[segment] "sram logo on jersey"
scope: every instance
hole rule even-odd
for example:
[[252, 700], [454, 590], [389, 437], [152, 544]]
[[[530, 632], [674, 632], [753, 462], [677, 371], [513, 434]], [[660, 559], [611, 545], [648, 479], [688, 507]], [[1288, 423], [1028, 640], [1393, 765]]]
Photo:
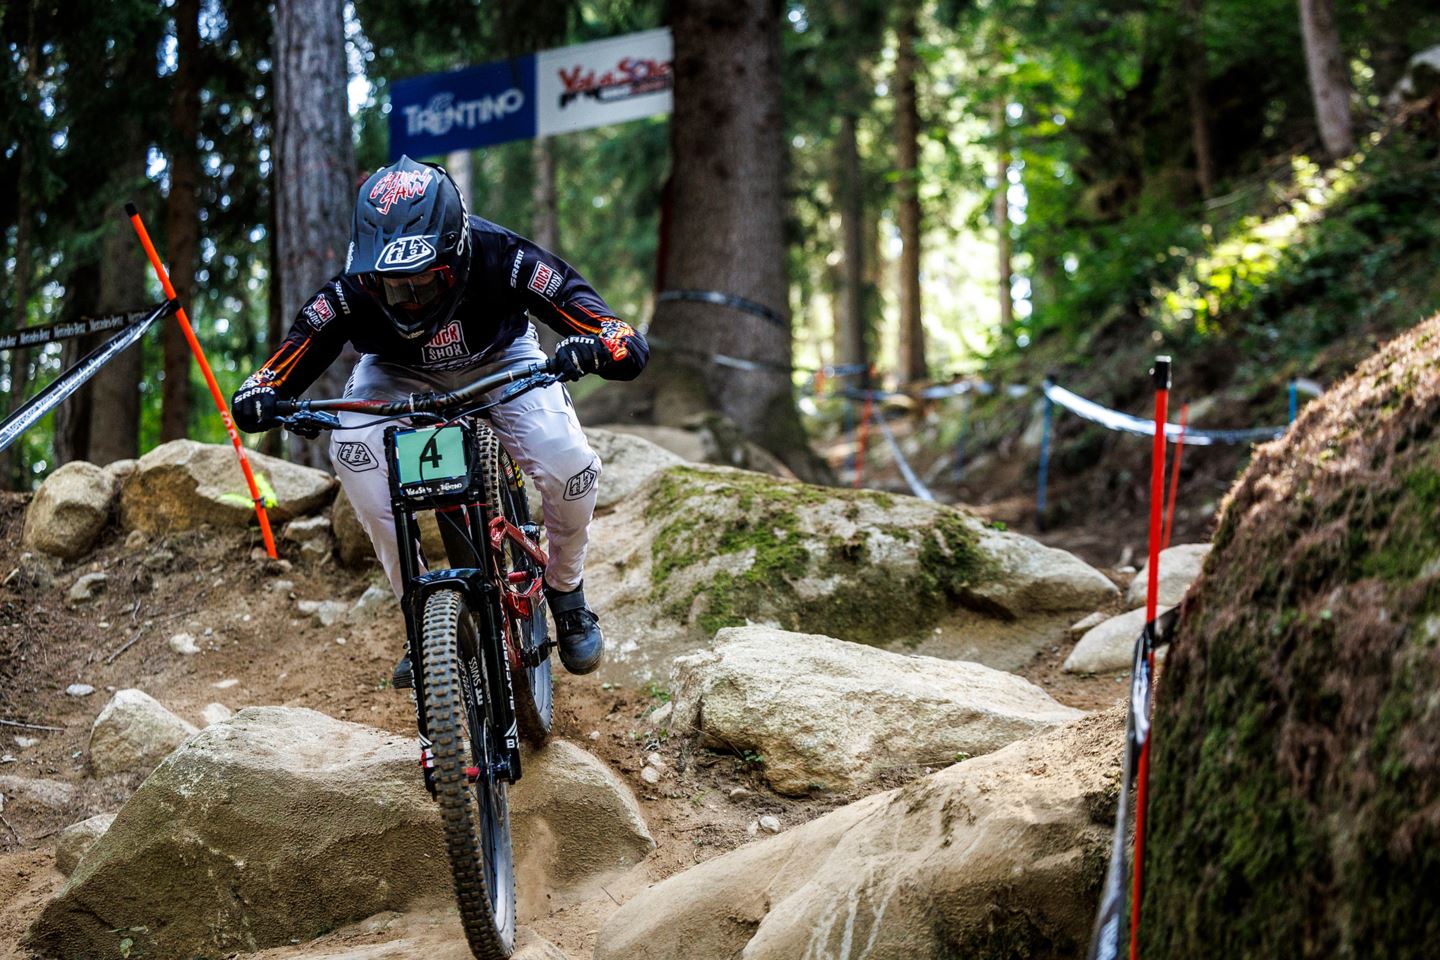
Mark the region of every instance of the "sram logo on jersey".
[[422, 348], [423, 362], [428, 365], [445, 364], [456, 359], [468, 360], [469, 353], [465, 340], [460, 320], [452, 320], [438, 331]]
[[393, 204], [400, 200], [409, 200], [419, 197], [423, 197], [433, 177], [433, 171], [390, 171], [375, 184], [368, 197], [382, 215], [388, 214]]
[[424, 265], [436, 256], [436, 251], [426, 236], [399, 237], [385, 246], [375, 265], [379, 268], [398, 268]]
[[547, 299], [552, 298], [559, 288], [561, 281], [560, 273], [546, 264], [537, 262], [536, 266], [528, 283], [529, 288]]

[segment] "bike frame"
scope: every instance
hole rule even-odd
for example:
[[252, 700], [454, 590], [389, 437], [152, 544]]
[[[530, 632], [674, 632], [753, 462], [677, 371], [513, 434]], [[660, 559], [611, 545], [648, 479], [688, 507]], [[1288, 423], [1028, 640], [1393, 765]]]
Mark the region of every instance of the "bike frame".
[[[499, 491], [481, 490], [481, 499], [456, 506], [436, 507], [433, 511], [444, 515], [440, 527], [448, 562], [461, 565], [420, 572], [420, 536], [416, 513], [424, 509], [400, 491], [395, 436], [402, 427], [391, 425], [383, 433], [390, 496], [404, 590], [401, 598], [410, 662], [421, 670], [421, 624], [427, 599], [439, 589], [458, 589], [467, 599], [475, 649], [461, 651], [471, 680], [464, 692], [467, 709], [478, 712], [486, 707], [480, 678], [485, 675], [503, 683], [503, 698], [497, 698], [498, 727], [504, 731], [505, 761], [493, 773], [512, 784], [520, 778], [521, 759], [511, 670], [537, 665], [527, 663], [512, 639], [511, 620], [531, 615], [531, 606], [541, 592], [546, 555], [532, 536], [497, 515], [487, 529], [480, 510], [498, 497]], [[500, 404], [527, 390], [556, 380], [548, 362], [499, 371], [455, 392], [417, 395], [404, 402], [355, 399], [281, 401], [279, 412], [324, 418], [327, 411], [346, 411], [386, 415], [414, 415], [461, 407], [498, 387], [511, 385], [509, 390], [489, 406]], [[499, 583], [500, 558], [509, 541], [537, 562], [541, 572], [518, 592], [509, 589], [521, 580]], [[417, 673], [413, 686], [419, 732], [428, 754], [429, 733], [425, 707], [423, 678]], [[334, 422], [320, 421], [324, 430], [339, 426]]]
[[[496, 498], [498, 491], [484, 490], [485, 500], [435, 510], [441, 517], [440, 528], [449, 562], [461, 565], [420, 572], [420, 537], [415, 500], [404, 496], [399, 488], [394, 436], [401, 428], [393, 425], [384, 431], [384, 446], [389, 468], [389, 485], [404, 591], [401, 602], [412, 664], [421, 665], [421, 622], [428, 597], [440, 589], [457, 589], [466, 596], [477, 650], [462, 650], [472, 681], [464, 692], [469, 709], [484, 710], [480, 656], [487, 676], [503, 680], [503, 698], [498, 703], [499, 729], [504, 730], [506, 769], [493, 771], [513, 784], [521, 776], [521, 760], [511, 670], [529, 667], [513, 642], [512, 618], [530, 615], [530, 605], [541, 590], [546, 554], [522, 529], [497, 516], [487, 527], [480, 510]], [[541, 573], [518, 594], [495, 583], [507, 541], [512, 542], [541, 565]], [[418, 675], [414, 687], [419, 731], [428, 744], [429, 734], [424, 702], [424, 686]]]

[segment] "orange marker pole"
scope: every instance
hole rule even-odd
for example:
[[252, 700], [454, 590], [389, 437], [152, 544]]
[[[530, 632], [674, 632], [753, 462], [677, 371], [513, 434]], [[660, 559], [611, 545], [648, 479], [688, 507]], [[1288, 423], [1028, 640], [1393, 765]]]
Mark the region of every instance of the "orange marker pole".
[[[178, 305], [176, 316], [192, 352], [198, 363], [235, 450], [253, 501], [268, 556], [273, 559], [278, 557], [273, 535], [263, 501], [244, 447], [230, 415], [229, 410], [183, 307]], [[175, 300], [176, 294], [172, 284], [134, 204], [128, 202], [125, 209], [168, 299]]]

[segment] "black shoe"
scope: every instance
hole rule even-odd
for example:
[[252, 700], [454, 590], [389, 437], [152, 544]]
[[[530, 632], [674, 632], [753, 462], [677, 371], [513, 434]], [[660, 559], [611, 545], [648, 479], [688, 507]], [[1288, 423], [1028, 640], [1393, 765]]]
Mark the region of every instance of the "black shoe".
[[392, 686], [396, 689], [409, 689], [413, 687], [413, 668], [407, 652], [402, 655], [392, 673]]
[[582, 585], [570, 591], [560, 592], [545, 586], [546, 597], [554, 620], [560, 661], [571, 674], [586, 674], [597, 668], [603, 659], [604, 647], [603, 635], [598, 625], [598, 617], [586, 605]]

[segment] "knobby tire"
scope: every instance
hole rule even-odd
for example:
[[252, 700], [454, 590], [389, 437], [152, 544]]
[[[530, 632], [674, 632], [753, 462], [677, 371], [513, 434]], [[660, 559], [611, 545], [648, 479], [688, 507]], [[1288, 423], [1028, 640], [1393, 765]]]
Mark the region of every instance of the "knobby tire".
[[[491, 776], [487, 751], [497, 757], [503, 750], [503, 731], [497, 730], [491, 712], [492, 698], [503, 696], [496, 682], [485, 682], [486, 663], [482, 650], [472, 658], [482, 672], [473, 711], [464, 694], [470, 675], [464, 659], [473, 652], [474, 637], [463, 597], [457, 590], [438, 590], [426, 600], [422, 625], [423, 680], [427, 721], [434, 760], [434, 782], [461, 920], [470, 947], [477, 960], [506, 960], [513, 952], [516, 928], [515, 884], [505, 779]], [[481, 775], [473, 785], [468, 780], [465, 767], [478, 766]], [[462, 629], [471, 648], [462, 652]]]

